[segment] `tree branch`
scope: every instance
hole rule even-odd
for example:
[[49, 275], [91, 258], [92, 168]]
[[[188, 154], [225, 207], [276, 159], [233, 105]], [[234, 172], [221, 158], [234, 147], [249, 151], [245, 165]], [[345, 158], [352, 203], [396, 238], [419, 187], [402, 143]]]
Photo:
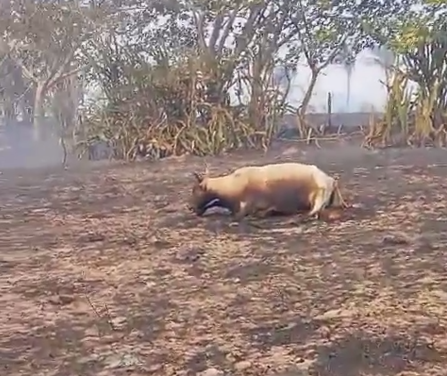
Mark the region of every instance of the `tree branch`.
[[215, 46], [219, 37], [221, 29], [223, 24], [224, 18], [223, 10], [221, 10], [217, 15], [214, 22], [213, 29], [211, 33], [211, 34], [208, 47], [209, 47], [209, 51], [214, 55], [216, 53]]
[[[274, 26], [272, 34], [273, 34], [273, 40], [271, 44], [271, 47], [270, 51], [272, 52], [277, 51], [279, 47], [280, 47], [292, 39], [295, 34], [293, 33], [289, 33], [289, 35], [280, 41], [281, 32], [284, 30], [284, 26], [289, 10], [287, 9], [282, 11], [279, 19], [275, 26]], [[278, 10], [272, 15], [271, 19], [275, 21], [275, 17], [280, 13], [280, 10]]]
[[194, 17], [195, 22], [198, 36], [198, 40], [199, 46], [202, 51], [206, 51], [206, 46], [204, 29], [203, 24], [204, 23], [203, 16], [198, 12], [193, 10], [192, 12]]
[[343, 46], [346, 42], [347, 38], [346, 34], [339, 43], [334, 47], [332, 51], [329, 55], [325, 62], [323, 63], [318, 67], [319, 71], [320, 71], [326, 68], [333, 60]]
[[38, 78], [36, 76], [34, 72], [31, 68], [27, 68], [23, 62], [20, 58], [13, 58], [14, 62], [20, 67], [24, 76], [35, 83], [36, 83], [38, 82]]
[[53, 66], [49, 71], [49, 73], [47, 77], [47, 85], [49, 86], [53, 86], [53, 81], [58, 81], [59, 77], [64, 74], [67, 68], [71, 63], [78, 47], [78, 46], [72, 48], [68, 54], [64, 57], [62, 61], [56, 58], [53, 64]]
[[236, 48], [235, 55], [238, 57], [246, 48], [253, 38], [254, 33], [256, 28], [254, 27], [259, 18], [263, 15], [266, 9], [265, 5], [255, 5], [251, 7], [249, 16], [243, 28], [242, 33], [236, 40]]
[[[23, 73], [26, 77], [34, 82], [37, 82], [36, 76], [31, 68], [28, 69], [25, 65], [21, 59], [12, 57], [11, 55], [14, 51], [16, 48], [18, 44], [18, 40], [13, 40], [13, 41], [9, 43], [1, 42], [0, 45], [0, 49], [1, 53], [6, 55], [2, 62], [2, 64], [4, 60], [9, 57], [10, 58], [21, 68]], [[5, 46], [7, 46], [6, 50]]]
[[216, 49], [217, 54], [221, 55], [226, 41], [231, 31], [238, 13], [238, 10], [233, 10], [230, 15], [229, 18], [226, 23], [219, 42], [217, 50]]
[[309, 51], [309, 47], [304, 39], [306, 39], [303, 35], [300, 27], [299, 22], [302, 22], [305, 30], [306, 36], [311, 39], [311, 35], [308, 24], [303, 7], [302, 1], [299, 1], [300, 10], [300, 14], [299, 20], [295, 19], [292, 19], [292, 24], [296, 27], [296, 31], [301, 43], [301, 49], [302, 49], [308, 64], [312, 71], [315, 69], [315, 63]]
[[63, 74], [62, 74], [58, 77], [54, 79], [51, 83], [47, 85], [47, 89], [51, 89], [53, 86], [67, 78], [77, 74], [86, 68], [87, 68], [87, 65], [83, 65], [81, 66]]

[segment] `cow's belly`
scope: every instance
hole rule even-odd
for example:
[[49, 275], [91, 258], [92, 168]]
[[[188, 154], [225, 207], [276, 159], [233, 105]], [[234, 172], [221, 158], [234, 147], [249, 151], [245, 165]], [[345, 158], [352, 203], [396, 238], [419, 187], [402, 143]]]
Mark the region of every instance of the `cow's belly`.
[[283, 188], [277, 190], [274, 192], [269, 193], [267, 200], [269, 204], [273, 210], [279, 213], [286, 214], [292, 214], [303, 211], [308, 211], [310, 208], [307, 191], [297, 188]]

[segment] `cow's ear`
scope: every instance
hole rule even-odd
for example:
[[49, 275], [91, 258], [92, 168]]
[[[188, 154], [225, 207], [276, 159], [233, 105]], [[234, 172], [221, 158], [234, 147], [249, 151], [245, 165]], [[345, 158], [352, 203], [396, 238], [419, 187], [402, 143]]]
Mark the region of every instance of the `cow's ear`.
[[193, 172], [193, 175], [198, 182], [198, 183], [202, 183], [203, 179], [204, 181], [204, 176], [202, 174], [195, 172]]

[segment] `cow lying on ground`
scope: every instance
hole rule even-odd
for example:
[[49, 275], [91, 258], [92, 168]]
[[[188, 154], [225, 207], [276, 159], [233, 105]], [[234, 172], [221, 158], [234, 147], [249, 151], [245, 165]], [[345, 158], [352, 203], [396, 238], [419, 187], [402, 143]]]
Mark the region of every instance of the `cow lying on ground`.
[[188, 205], [190, 210], [201, 216], [209, 209], [213, 207], [221, 207], [230, 210], [235, 220], [239, 220], [248, 215], [263, 217], [276, 214], [289, 215], [304, 211], [309, 211], [309, 215], [318, 217], [324, 208], [333, 207], [343, 208], [347, 206], [342, 197], [339, 189], [337, 180], [329, 176], [316, 166], [297, 163], [283, 163], [260, 166], [250, 166], [241, 168], [228, 175], [214, 178], [204, 175], [194, 173], [196, 180], [192, 192], [192, 196]]

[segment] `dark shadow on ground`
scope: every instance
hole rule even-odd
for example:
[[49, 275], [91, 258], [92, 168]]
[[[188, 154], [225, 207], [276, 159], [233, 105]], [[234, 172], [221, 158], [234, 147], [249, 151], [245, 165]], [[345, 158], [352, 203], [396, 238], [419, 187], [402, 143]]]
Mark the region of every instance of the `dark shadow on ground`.
[[326, 346], [317, 349], [317, 359], [310, 371], [322, 376], [356, 376], [367, 373], [385, 375], [394, 375], [413, 372], [417, 374], [423, 374], [427, 365], [431, 368], [444, 363], [447, 359], [445, 353], [439, 351], [429, 342], [416, 336], [404, 335], [387, 335], [377, 336], [364, 332], [355, 332]]

